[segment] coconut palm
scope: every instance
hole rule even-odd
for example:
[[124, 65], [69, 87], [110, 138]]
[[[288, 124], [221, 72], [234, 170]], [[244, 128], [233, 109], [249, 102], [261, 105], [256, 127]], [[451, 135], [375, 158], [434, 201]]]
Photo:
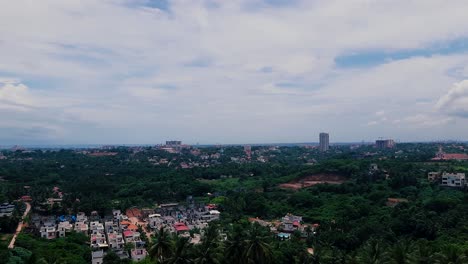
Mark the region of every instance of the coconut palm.
[[165, 230], [162, 226], [157, 233], [152, 246], [150, 247], [149, 254], [151, 258], [156, 260], [160, 263], [162, 263], [169, 258], [172, 254], [173, 249], [172, 246], [172, 241], [168, 231]]
[[446, 245], [442, 250], [442, 251], [435, 254], [436, 262], [436, 263], [445, 264], [463, 264], [468, 263], [468, 260], [466, 255], [458, 248], [452, 245]]
[[169, 264], [186, 264], [193, 263], [193, 261], [190, 255], [191, 244], [189, 242], [189, 238], [185, 237], [176, 237], [173, 254], [172, 255], [166, 262]]
[[388, 255], [389, 259], [388, 263], [397, 264], [406, 264], [413, 263], [413, 259], [411, 242], [408, 240], [404, 239], [395, 244], [390, 250]]
[[197, 257], [194, 261], [198, 264], [215, 264], [220, 263], [220, 259], [222, 258], [222, 254], [217, 225], [212, 222], [205, 230], [204, 236], [202, 237], [202, 241], [201, 245], [197, 249]]
[[244, 240], [245, 235], [241, 226], [235, 225], [232, 230], [228, 235], [227, 240], [225, 243], [225, 253], [224, 257], [225, 257], [227, 263], [237, 264], [241, 264], [245, 263], [245, 259], [242, 257], [246, 249], [246, 244]]
[[377, 240], [372, 239], [366, 243], [362, 249], [361, 255], [359, 257], [361, 263], [376, 264], [381, 264], [386, 262], [386, 254], [382, 242]]
[[253, 263], [257, 264], [270, 263], [272, 258], [272, 251], [269, 243], [268, 242], [268, 238], [262, 231], [262, 227], [258, 223], [254, 223], [251, 227], [249, 231], [248, 236], [246, 240], [246, 246], [245, 257], [248, 263]]
[[417, 243], [417, 244], [413, 253], [413, 259], [412, 263], [417, 264], [431, 264], [436, 263], [435, 258], [434, 249], [432, 248], [427, 240], [422, 240]]

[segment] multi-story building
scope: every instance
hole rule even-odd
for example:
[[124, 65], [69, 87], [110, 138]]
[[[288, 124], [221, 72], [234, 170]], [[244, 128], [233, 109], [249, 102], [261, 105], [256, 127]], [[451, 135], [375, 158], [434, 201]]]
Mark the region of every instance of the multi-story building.
[[147, 249], [141, 248], [136, 248], [131, 250], [131, 257], [133, 261], [140, 261], [144, 259], [148, 254], [146, 250]]
[[329, 150], [329, 134], [327, 133], [320, 133], [319, 135], [319, 139], [320, 151], [324, 152]]
[[378, 139], [380, 140], [376, 140], [376, 147], [380, 149], [392, 148], [395, 147], [395, 143], [394, 140], [390, 139]]
[[302, 221], [302, 217], [289, 214], [288, 214], [282, 218], [281, 223], [281, 227], [284, 232], [294, 232], [294, 231], [299, 229], [300, 226]]
[[55, 239], [57, 236], [57, 232], [55, 224], [54, 225], [50, 225], [42, 226], [40, 230], [41, 237], [47, 239]]
[[162, 219], [160, 214], [152, 214], [148, 216], [148, 218], [149, 226], [154, 229], [159, 229], [162, 224], [164, 223], [163, 219]]
[[432, 182], [434, 182], [439, 181], [441, 177], [441, 173], [439, 172], [429, 172], [428, 175], [428, 180]]
[[91, 234], [90, 240], [91, 246], [92, 248], [97, 249], [104, 249], [108, 248], [108, 246], [106, 238], [104, 234], [98, 233], [96, 234]]
[[442, 177], [441, 186], [456, 187], [463, 187], [465, 184], [465, 174], [463, 173], [448, 173], [444, 172], [442, 175]]
[[75, 222], [74, 229], [77, 232], [82, 233], [86, 235], [88, 235], [89, 228], [87, 222], [79, 221], [81, 222], [76, 221], [78, 222]]
[[103, 262], [104, 254], [103, 250], [99, 250], [97, 251], [92, 251], [92, 264], [102, 264]]
[[113, 232], [114, 233], [109, 233], [107, 234], [108, 240], [109, 248], [114, 249], [120, 249], [124, 248], [124, 246], [125, 242], [121, 233]]
[[7, 216], [7, 217], [11, 216], [15, 208], [15, 206], [11, 204], [7, 203], [4, 203], [0, 205], [0, 217]]
[[67, 232], [71, 232], [73, 229], [73, 225], [68, 222], [69, 221], [59, 222], [57, 229], [58, 237], [65, 237]]
[[104, 234], [105, 232], [104, 225], [101, 223], [97, 221], [92, 221], [94, 222], [90, 222], [90, 229], [92, 234]]
[[177, 141], [174, 140], [170, 141], [166, 141], [166, 146], [174, 146], [172, 147], [176, 146], [180, 146], [182, 145], [182, 141]]

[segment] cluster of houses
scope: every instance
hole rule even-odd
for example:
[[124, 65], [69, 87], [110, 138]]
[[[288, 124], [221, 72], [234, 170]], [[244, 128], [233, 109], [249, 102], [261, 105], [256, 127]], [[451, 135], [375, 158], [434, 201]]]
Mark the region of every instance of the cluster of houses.
[[[75, 216], [46, 217], [34, 216], [32, 219], [33, 224], [39, 229], [40, 236], [45, 239], [54, 239], [67, 236], [67, 234], [73, 230], [76, 232], [85, 234], [89, 237], [92, 250], [92, 264], [102, 264], [106, 251], [111, 250], [115, 252], [121, 259], [130, 257], [134, 261], [139, 261], [145, 258], [147, 254], [144, 243], [141, 238], [137, 226], [129, 221], [127, 216], [118, 210], [113, 210], [113, 214], [102, 219], [96, 212], [92, 212], [89, 217], [83, 213], [79, 213]], [[125, 244], [130, 244], [132, 248], [130, 251], [130, 256], [125, 248]]]
[[249, 218], [249, 222], [253, 223], [257, 223], [264, 227], [268, 227], [271, 232], [275, 233], [280, 240], [286, 240], [290, 238], [292, 233], [296, 232], [300, 232], [301, 237], [307, 237], [309, 232], [314, 235], [320, 224], [305, 224], [301, 216], [297, 216], [289, 213], [283, 217], [279, 220], [273, 221], [268, 221], [262, 220], [258, 218]]
[[[43, 239], [53, 239], [66, 237], [69, 232], [73, 231], [85, 234], [89, 237], [89, 243], [92, 250], [92, 264], [102, 264], [104, 256], [110, 250], [116, 253], [121, 259], [130, 258], [134, 261], [139, 261], [144, 259], [148, 254], [144, 240], [145, 235], [148, 239], [152, 233], [162, 227], [170, 232], [181, 236], [190, 237], [190, 242], [196, 244], [200, 242], [201, 234], [210, 221], [219, 219], [220, 213], [213, 204], [207, 205], [198, 205], [189, 202], [189, 206], [181, 206], [177, 203], [172, 203], [168, 204], [162, 204], [155, 209], [144, 209], [130, 208], [124, 214], [119, 210], [113, 210], [111, 215], [101, 218], [97, 212], [93, 212], [88, 216], [81, 212], [76, 215], [55, 217], [51, 216], [40, 216], [36, 215], [32, 217], [32, 222]], [[198, 234], [190, 236], [191, 229]]]
[[192, 204], [191, 206], [180, 206], [176, 203], [172, 203], [168, 204], [161, 204], [155, 213], [148, 216], [148, 224], [150, 228], [156, 230], [162, 227], [172, 232], [181, 235], [187, 235], [189, 230], [203, 230], [211, 221], [219, 219], [221, 213], [216, 209], [216, 205], [210, 204], [203, 206], [196, 206]]
[[440, 186], [451, 187], [462, 188], [468, 185], [468, 184], [465, 180], [465, 173], [461, 173], [435, 172], [429, 172], [428, 175], [428, 179], [430, 182], [434, 182], [439, 183]]

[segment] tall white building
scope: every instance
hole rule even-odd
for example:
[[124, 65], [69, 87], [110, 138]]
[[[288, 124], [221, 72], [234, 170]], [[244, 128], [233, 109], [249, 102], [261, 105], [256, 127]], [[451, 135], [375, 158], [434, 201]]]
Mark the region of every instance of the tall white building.
[[327, 133], [320, 133], [319, 135], [320, 151], [324, 152], [329, 150], [329, 134]]

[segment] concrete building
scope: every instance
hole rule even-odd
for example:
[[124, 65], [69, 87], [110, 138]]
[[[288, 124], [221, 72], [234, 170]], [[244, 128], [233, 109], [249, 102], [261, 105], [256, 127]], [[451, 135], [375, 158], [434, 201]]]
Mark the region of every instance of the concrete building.
[[172, 147], [176, 146], [180, 146], [182, 145], [182, 141], [177, 141], [174, 140], [170, 141], [166, 141], [166, 144], [164, 145], [169, 146], [174, 146]]
[[441, 174], [440, 172], [429, 172], [428, 175], [428, 180], [432, 182], [435, 182], [440, 180]]
[[320, 151], [324, 152], [329, 150], [329, 134], [327, 133], [320, 133], [319, 136]]
[[102, 264], [103, 262], [104, 255], [104, 251], [100, 250], [96, 251], [92, 251], [92, 264]]
[[7, 203], [4, 203], [0, 205], [0, 217], [6, 216], [8, 217], [12, 215], [15, 208], [15, 206], [11, 204]]
[[378, 139], [380, 140], [376, 140], [376, 147], [380, 149], [392, 148], [396, 145], [395, 144], [394, 140], [390, 139]]
[[40, 230], [40, 234], [42, 238], [48, 239], [50, 239], [48, 240], [57, 238], [57, 231], [55, 225], [49, 225], [45, 226], [42, 226]]
[[133, 261], [137, 262], [143, 260], [148, 254], [146, 250], [147, 249], [141, 248], [131, 249], [131, 257]]
[[442, 175], [442, 179], [441, 186], [454, 187], [463, 187], [465, 184], [465, 174], [463, 173], [448, 173], [444, 172]]
[[70, 221], [59, 222], [57, 229], [58, 235], [58, 237], [65, 237], [67, 232], [71, 232], [73, 229], [73, 225], [68, 222]]

